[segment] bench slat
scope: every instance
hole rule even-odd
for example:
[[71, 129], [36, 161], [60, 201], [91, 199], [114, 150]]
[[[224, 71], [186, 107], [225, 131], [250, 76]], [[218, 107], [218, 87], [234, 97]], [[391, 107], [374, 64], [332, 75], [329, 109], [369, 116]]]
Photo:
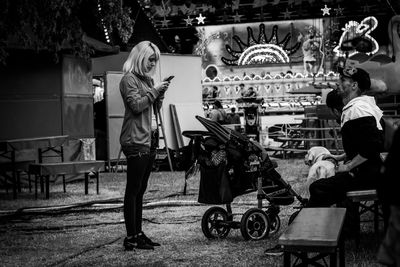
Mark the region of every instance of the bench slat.
[[340, 234], [342, 229], [346, 208], [303, 208], [293, 222], [279, 238], [279, 244], [285, 246], [296, 246], [319, 247], [334, 247], [338, 246]]
[[30, 164], [29, 171], [30, 173], [35, 174], [42, 176], [47, 175], [52, 175], [75, 174], [79, 174], [91, 172], [98, 172], [104, 170], [104, 166], [105, 162], [103, 161], [75, 161], [71, 162], [50, 163]]
[[371, 201], [378, 200], [377, 191], [374, 189], [370, 189], [372, 190], [364, 190], [354, 191], [350, 191], [346, 193], [346, 196], [356, 202], [363, 201]]

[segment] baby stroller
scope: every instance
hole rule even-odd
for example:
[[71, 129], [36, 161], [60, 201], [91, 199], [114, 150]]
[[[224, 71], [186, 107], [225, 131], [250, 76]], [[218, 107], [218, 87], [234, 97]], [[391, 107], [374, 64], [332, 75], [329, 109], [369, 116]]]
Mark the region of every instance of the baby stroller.
[[[225, 238], [232, 229], [240, 229], [242, 236], [247, 240], [259, 240], [277, 232], [281, 224], [279, 216], [280, 206], [293, 204], [295, 196], [302, 204], [306, 201], [291, 188], [281, 177], [275, 169], [277, 165], [268, 156], [267, 152], [260, 144], [249, 139], [238, 132], [223, 126], [218, 123], [199, 116], [195, 116], [209, 131], [185, 131], [181, 134], [191, 139], [189, 145], [192, 149], [192, 158], [193, 166], [200, 166], [200, 182], [198, 202], [206, 204], [226, 205], [226, 209], [219, 206], [211, 207], [204, 213], [201, 224], [204, 235], [208, 238]], [[234, 197], [257, 191], [257, 197], [258, 203], [257, 207], [247, 210], [243, 215], [240, 222], [234, 221], [231, 206]], [[267, 200], [269, 204], [263, 206], [263, 199]]]

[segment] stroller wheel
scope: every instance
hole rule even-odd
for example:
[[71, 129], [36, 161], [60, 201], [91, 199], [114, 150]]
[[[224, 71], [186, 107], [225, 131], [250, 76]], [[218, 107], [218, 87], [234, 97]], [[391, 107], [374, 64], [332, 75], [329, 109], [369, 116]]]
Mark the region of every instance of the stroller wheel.
[[270, 229], [270, 221], [267, 214], [261, 209], [256, 208], [252, 208], [245, 212], [241, 220], [241, 233], [245, 240], [260, 240], [268, 236]]
[[270, 222], [270, 229], [269, 233], [270, 235], [274, 234], [278, 232], [281, 226], [281, 222], [279, 217], [278, 214], [274, 213], [269, 214], [267, 210], [267, 212]]
[[203, 234], [208, 238], [213, 238], [211, 239], [220, 238], [225, 238], [228, 234], [230, 230], [229, 224], [227, 223], [228, 219], [228, 215], [227, 211], [220, 207], [212, 207], [207, 210], [204, 214], [202, 218], [202, 223], [201, 223]]

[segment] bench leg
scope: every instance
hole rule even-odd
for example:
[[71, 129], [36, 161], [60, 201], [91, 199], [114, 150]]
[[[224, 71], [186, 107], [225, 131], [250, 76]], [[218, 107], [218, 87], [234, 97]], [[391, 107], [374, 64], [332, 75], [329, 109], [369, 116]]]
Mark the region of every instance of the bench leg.
[[388, 227], [388, 223], [390, 214], [390, 206], [386, 204], [382, 203], [382, 209], [384, 225], [384, 233], [386, 233]]
[[379, 208], [378, 201], [375, 200], [373, 203], [374, 217], [374, 230], [376, 235], [377, 235], [379, 241]]
[[308, 266], [309, 261], [307, 252], [301, 252], [300, 255], [301, 255], [300, 260], [301, 258], [301, 262], [300, 266]]
[[5, 186], [6, 192], [8, 195], [8, 176], [6, 172], [4, 172]]
[[40, 175], [39, 177], [40, 179], [40, 189], [41, 193], [44, 193], [45, 189], [44, 191], [44, 187], [43, 176]]
[[29, 191], [31, 194], [32, 190], [31, 177], [31, 176], [29, 172], [28, 175], [28, 181]]
[[96, 182], [96, 191], [98, 195], [99, 193], [99, 172], [95, 172]]
[[17, 187], [18, 193], [21, 193], [22, 191], [21, 184], [20, 171], [17, 171]]
[[89, 194], [88, 193], [88, 189], [89, 177], [89, 173], [85, 173], [85, 195]]
[[65, 175], [62, 175], [63, 179], [63, 192], [66, 193], [66, 186]]
[[284, 267], [290, 267], [291, 263], [291, 256], [290, 252], [284, 251]]
[[339, 241], [339, 266], [341, 267], [345, 267], [345, 249], [344, 240], [342, 237]]
[[49, 199], [49, 184], [50, 176], [48, 175], [45, 176], [46, 191], [46, 199]]
[[37, 199], [38, 191], [38, 182], [37, 184], [38, 180], [38, 176], [36, 173], [35, 178], [35, 182], [34, 180], [35, 186], [35, 199]]
[[330, 265], [331, 267], [333, 266], [337, 266], [337, 252], [334, 252], [330, 254]]
[[16, 172], [14, 171], [12, 171], [12, 178], [13, 194], [13, 198], [16, 199], [17, 199], [17, 183]]
[[362, 211], [360, 210], [361, 206], [359, 202], [352, 202], [355, 206], [356, 204], [356, 209], [359, 222], [360, 226], [359, 225], [360, 229], [356, 232], [358, 233], [355, 233], [355, 242], [356, 248], [359, 248], [360, 243], [361, 227], [361, 219]]

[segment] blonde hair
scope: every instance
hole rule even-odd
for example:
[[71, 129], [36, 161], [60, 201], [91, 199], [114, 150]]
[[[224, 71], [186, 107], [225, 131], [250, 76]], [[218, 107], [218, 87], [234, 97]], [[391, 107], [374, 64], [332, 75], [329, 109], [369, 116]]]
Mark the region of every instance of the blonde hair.
[[146, 68], [146, 64], [147, 64], [150, 57], [151, 57], [154, 53], [158, 62], [160, 57], [160, 52], [158, 47], [154, 44], [149, 41], [142, 41], [133, 47], [128, 57], [123, 66], [123, 70], [124, 74], [131, 72], [133, 72], [143, 76], [147, 76], [149, 77], [153, 75], [155, 71], [155, 67], [151, 72], [147, 73], [145, 72]]

